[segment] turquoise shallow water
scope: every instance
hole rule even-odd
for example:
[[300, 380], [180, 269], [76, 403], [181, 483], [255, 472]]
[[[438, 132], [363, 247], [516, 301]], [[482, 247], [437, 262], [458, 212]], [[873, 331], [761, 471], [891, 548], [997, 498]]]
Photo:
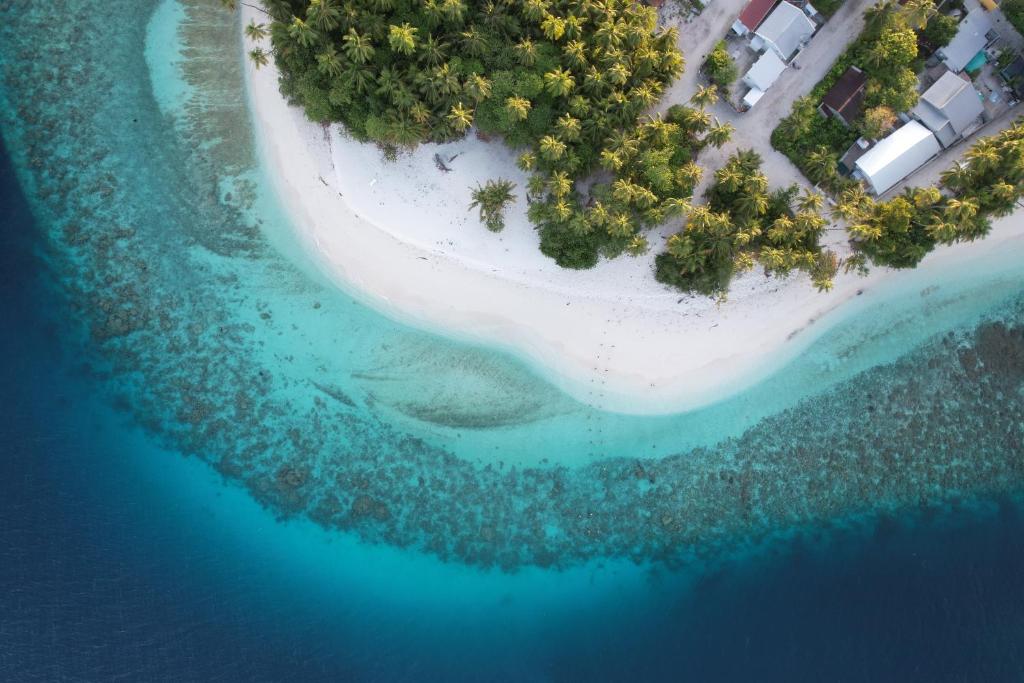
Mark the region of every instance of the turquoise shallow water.
[[[59, 24], [37, 3], [10, 1], [1, 6], [10, 20], [1, 30], [3, 133], [38, 224], [47, 268], [70, 308], [63, 331], [107, 404], [121, 408], [148, 437], [167, 449], [197, 456], [274, 514], [343, 539], [387, 546], [411, 568], [439, 561], [544, 576], [550, 588], [528, 587], [530, 595], [567, 592], [564, 585], [536, 567], [580, 571], [596, 563], [623, 563], [623, 581], [640, 582], [641, 567], [713, 564], [764, 542], [870, 514], [1016, 491], [1021, 484], [1021, 277], [1012, 253], [951, 269], [941, 284], [917, 280], [898, 290], [871, 292], [805, 336], [814, 343], [781, 372], [721, 404], [678, 416], [640, 417], [601, 412], [572, 400], [515, 357], [398, 325], [315, 277], [287, 242], [288, 225], [256, 160], [242, 88], [238, 28], [232, 18], [207, 2], [70, 1]], [[471, 592], [469, 603], [493, 603]]]

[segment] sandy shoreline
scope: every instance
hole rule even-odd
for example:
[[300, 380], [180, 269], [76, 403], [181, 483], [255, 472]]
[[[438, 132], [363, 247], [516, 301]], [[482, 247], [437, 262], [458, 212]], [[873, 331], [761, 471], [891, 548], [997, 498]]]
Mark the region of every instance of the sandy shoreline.
[[[672, 413], [711, 403], [760, 380], [813, 341], [836, 315], [825, 315], [883, 280], [896, 281], [906, 274], [876, 270], [867, 278], [841, 274], [832, 293], [819, 295], [802, 276], [770, 281], [756, 271], [736, 279], [726, 304], [681, 294], [658, 285], [651, 273], [654, 253], [661, 248], [661, 236], [652, 236], [652, 254], [638, 258], [623, 257], [583, 272], [564, 271], [537, 251], [537, 235], [525, 219], [523, 199], [508, 212], [507, 228], [499, 235], [488, 233], [468, 210], [470, 185], [488, 178], [505, 177], [517, 182], [520, 196], [526, 182], [502, 144], [485, 144], [473, 138], [443, 146], [427, 145], [388, 164], [374, 146], [348, 141], [335, 125], [329, 133], [286, 104], [279, 93], [274, 65], [257, 70], [247, 63], [248, 98], [263, 162], [305, 247], [321, 269], [342, 288], [394, 318], [451, 336], [504, 347], [538, 366], [543, 374], [577, 399], [604, 409], [635, 413]], [[1004, 238], [1020, 241], [1022, 220], [1006, 220], [987, 242], [939, 250], [921, 267], [935, 270], [950, 259], [959, 262], [989, 252]], [[437, 169], [433, 154], [452, 159], [450, 174]], [[243, 8], [243, 24], [256, 15], [253, 9]]]

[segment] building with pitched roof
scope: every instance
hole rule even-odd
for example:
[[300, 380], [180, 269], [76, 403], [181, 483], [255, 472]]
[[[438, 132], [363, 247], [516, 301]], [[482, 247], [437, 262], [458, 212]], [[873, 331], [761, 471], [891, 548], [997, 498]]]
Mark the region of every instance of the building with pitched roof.
[[969, 12], [959, 24], [957, 32], [948, 45], [939, 49], [937, 53], [947, 67], [954, 72], [960, 72], [982, 51], [998, 39], [991, 16], [983, 8], [977, 7]]
[[934, 134], [918, 121], [911, 120], [882, 140], [856, 160], [853, 175], [865, 181], [874, 194], [881, 195], [928, 161], [941, 151], [941, 147]]
[[836, 119], [847, 126], [851, 125], [860, 115], [865, 93], [867, 77], [862, 70], [855, 66], [850, 66], [822, 99], [821, 110], [825, 115]]
[[738, 35], [743, 36], [756, 29], [776, 5], [779, 0], [750, 0], [741, 12], [739, 16], [732, 26], [732, 30]]
[[774, 83], [786, 68], [786, 64], [772, 51], [766, 51], [743, 77], [743, 81], [750, 89], [743, 99], [743, 103], [749, 108], [755, 104]]
[[978, 121], [984, 111], [984, 105], [978, 92], [969, 80], [951, 72], [946, 72], [937, 82], [921, 95], [919, 102], [912, 112], [913, 116], [931, 130], [943, 147], [947, 147], [961, 139], [967, 130]]
[[807, 17], [802, 10], [784, 0], [772, 12], [755, 31], [755, 37], [751, 42], [751, 47], [758, 51], [769, 49], [773, 51], [784, 61], [788, 62], [799, 48], [813, 35], [817, 25]]

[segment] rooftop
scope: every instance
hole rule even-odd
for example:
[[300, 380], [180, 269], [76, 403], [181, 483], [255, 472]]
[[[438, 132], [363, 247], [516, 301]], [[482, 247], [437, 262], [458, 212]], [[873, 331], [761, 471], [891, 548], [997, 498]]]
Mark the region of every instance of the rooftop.
[[784, 0], [772, 12], [756, 31], [756, 35], [760, 37], [784, 60], [789, 60], [804, 41], [814, 33], [816, 26], [800, 9]]
[[750, 0], [739, 15], [738, 19], [748, 30], [752, 31], [758, 27], [775, 5], [778, 0]]
[[993, 22], [987, 11], [979, 7], [970, 11], [959, 24], [957, 33], [949, 44], [939, 50], [945, 63], [949, 69], [955, 72], [962, 71], [973, 58], [990, 43], [992, 39], [988, 34], [993, 28]]
[[850, 66], [822, 99], [822, 103], [838, 113], [848, 122], [856, 119], [860, 112], [860, 107], [863, 101], [867, 77], [858, 67]]
[[937, 154], [941, 149], [938, 141], [931, 131], [917, 121], [910, 121], [882, 140], [856, 161], [856, 168], [869, 184], [876, 194], [881, 195]]

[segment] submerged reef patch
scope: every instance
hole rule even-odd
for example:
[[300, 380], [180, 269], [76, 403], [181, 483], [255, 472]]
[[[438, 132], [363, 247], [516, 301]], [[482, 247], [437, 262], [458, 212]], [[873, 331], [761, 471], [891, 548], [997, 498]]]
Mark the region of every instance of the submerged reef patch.
[[680, 562], [783, 530], [859, 513], [937, 504], [960, 497], [1019, 490], [1024, 480], [1024, 298], [993, 314], [979, 328], [949, 332], [886, 366], [871, 369], [720, 444], [663, 458], [608, 458], [580, 466], [520, 467], [470, 462], [401, 432], [375, 406], [378, 402], [427, 420], [483, 427], [565, 410], [552, 397], [522, 396], [530, 387], [507, 375], [491, 379], [509, 385], [509, 406], [459, 413], [450, 394], [411, 397], [385, 387], [384, 370], [344, 356], [393, 334], [409, 344], [407, 372], [429, 372], [429, 364], [415, 349], [438, 348], [438, 339], [400, 327], [317, 285], [273, 250], [253, 216], [255, 157], [245, 106], [236, 21], [207, 0], [186, 0], [183, 30], [190, 99], [179, 120], [169, 121], [156, 104], [142, 58], [146, 19], [156, 2], [132, 0], [68, 0], [57, 23], [47, 5], [33, 0], [2, 0], [0, 35], [4, 132], [45, 239], [50, 275], [65, 297], [81, 348], [95, 349], [88, 363], [137, 421], [177, 449], [203, 458], [281, 515], [304, 515], [327, 527], [350, 531], [371, 542], [421, 549], [445, 559], [512, 570], [527, 565], [562, 567], [605, 556]]

